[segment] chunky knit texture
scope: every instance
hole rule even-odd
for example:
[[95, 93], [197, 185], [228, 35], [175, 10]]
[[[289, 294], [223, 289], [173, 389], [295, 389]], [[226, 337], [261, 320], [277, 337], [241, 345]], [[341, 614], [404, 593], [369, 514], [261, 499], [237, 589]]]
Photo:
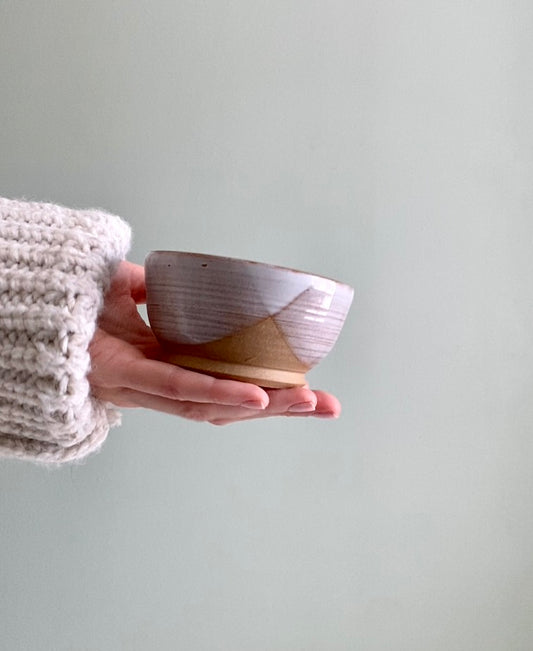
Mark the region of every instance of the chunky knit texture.
[[92, 397], [87, 377], [90, 369], [89, 345], [95, 331], [97, 318], [112, 274], [127, 252], [130, 240], [130, 228], [118, 217], [95, 210], [74, 210], [50, 204], [16, 201], [0, 198], [0, 455], [23, 458], [46, 463], [56, 463], [78, 460], [101, 446], [111, 426], [119, 423], [120, 415], [114, 408]]

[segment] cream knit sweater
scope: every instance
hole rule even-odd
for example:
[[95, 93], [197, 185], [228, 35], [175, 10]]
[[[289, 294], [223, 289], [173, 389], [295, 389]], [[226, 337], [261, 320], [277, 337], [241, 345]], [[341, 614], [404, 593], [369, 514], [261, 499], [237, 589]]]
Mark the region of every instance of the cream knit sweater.
[[53, 463], [78, 460], [100, 447], [112, 425], [118, 424], [120, 416], [111, 406], [93, 398], [87, 378], [90, 367], [89, 344], [94, 333], [104, 294], [114, 270], [129, 248], [130, 228], [118, 217], [94, 210], [73, 210], [51, 204], [16, 201], [0, 198], [0, 455]]

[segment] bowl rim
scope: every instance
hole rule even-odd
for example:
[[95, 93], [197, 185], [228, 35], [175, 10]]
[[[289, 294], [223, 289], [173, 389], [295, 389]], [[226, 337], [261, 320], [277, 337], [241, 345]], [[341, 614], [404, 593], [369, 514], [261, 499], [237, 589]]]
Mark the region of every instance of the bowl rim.
[[267, 268], [271, 268], [321, 279], [333, 282], [338, 286], [346, 289], [354, 293], [354, 288], [350, 285], [330, 277], [290, 267], [260, 261], [221, 255], [181, 250], [157, 249], [151, 251], [146, 255], [145, 264], [152, 254], [166, 254], [183, 255], [187, 256], [221, 261], [236, 262]]

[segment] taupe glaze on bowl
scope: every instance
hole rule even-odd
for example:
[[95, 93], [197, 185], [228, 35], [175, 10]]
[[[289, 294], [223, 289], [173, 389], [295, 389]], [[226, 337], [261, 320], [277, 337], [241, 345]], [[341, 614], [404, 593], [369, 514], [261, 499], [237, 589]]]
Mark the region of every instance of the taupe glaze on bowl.
[[278, 388], [306, 385], [305, 374], [329, 353], [339, 336], [353, 298], [353, 289], [347, 285], [330, 279], [300, 271], [246, 260], [178, 251], [152, 251], [145, 261], [148, 317], [154, 333], [165, 352], [165, 359], [180, 366], [214, 376], [250, 382], [265, 387]]

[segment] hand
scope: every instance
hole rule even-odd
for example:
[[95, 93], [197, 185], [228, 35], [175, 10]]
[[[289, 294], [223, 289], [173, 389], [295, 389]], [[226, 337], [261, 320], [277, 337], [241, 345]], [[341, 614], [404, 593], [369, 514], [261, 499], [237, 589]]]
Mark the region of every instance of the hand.
[[90, 346], [92, 368], [89, 378], [93, 394], [98, 398], [121, 407], [142, 407], [180, 416], [197, 421], [205, 421], [219, 425], [255, 418], [278, 415], [293, 416], [314, 416], [334, 418], [340, 414], [340, 404], [334, 396], [321, 391], [312, 391], [307, 387], [266, 390], [249, 383], [214, 378], [161, 361], [162, 351], [155, 337], [138, 312], [137, 305], [146, 302], [144, 267], [127, 262], [121, 262], [105, 298], [97, 329]]

